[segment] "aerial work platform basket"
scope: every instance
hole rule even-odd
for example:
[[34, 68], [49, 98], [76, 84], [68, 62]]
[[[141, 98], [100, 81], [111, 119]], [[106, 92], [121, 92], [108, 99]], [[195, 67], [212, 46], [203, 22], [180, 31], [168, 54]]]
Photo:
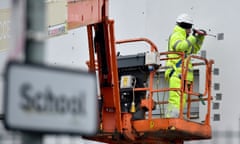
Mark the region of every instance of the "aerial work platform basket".
[[[193, 55], [189, 56], [184, 62], [184, 53], [178, 52], [164, 52], [160, 53], [159, 52], [161, 64], [159, 68], [155, 70], [149, 72], [149, 77], [148, 86], [141, 88], [134, 88], [134, 91], [148, 91], [148, 96], [141, 101], [141, 106], [146, 107], [148, 110], [147, 114], [143, 120], [131, 120], [132, 115], [128, 114], [123, 114], [122, 120], [123, 122], [123, 132], [128, 138], [142, 141], [142, 140], [150, 142], [151, 141], [164, 141], [168, 142], [170, 141], [182, 143], [185, 141], [193, 140], [197, 140], [210, 139], [212, 131], [211, 132], [210, 120], [211, 102], [212, 98], [211, 93], [211, 76], [213, 60], [208, 60], [205, 58], [199, 56]], [[178, 59], [181, 58], [183, 63], [182, 62], [182, 67], [181, 88], [154, 88], [154, 77], [159, 69], [166, 69], [163, 61], [170, 59], [166, 56], [173, 53], [179, 55]], [[153, 98], [154, 93], [168, 92], [170, 91], [179, 91], [181, 96], [180, 101], [180, 113], [178, 118], [166, 118], [163, 116], [156, 117], [155, 114], [153, 117], [153, 110], [156, 104], [163, 105], [167, 105], [168, 101], [157, 100]], [[191, 61], [196, 61], [193, 63], [193, 67], [203, 66], [203, 71], [205, 82], [203, 87], [204, 93], [194, 92], [193, 88], [187, 89], [184, 82], [186, 78], [187, 74], [188, 64]], [[205, 119], [201, 121], [197, 121], [191, 120], [191, 104], [194, 102], [200, 102], [204, 105], [205, 109], [205, 113], [200, 115], [205, 115]], [[183, 95], [185, 92], [188, 96], [186, 105], [186, 109], [184, 111], [183, 104]], [[151, 52], [157, 49], [152, 47], [154, 46], [149, 40], [143, 39], [146, 42], [150, 43], [151, 47]], [[117, 43], [140, 41], [141, 39], [129, 40], [119, 42]]]

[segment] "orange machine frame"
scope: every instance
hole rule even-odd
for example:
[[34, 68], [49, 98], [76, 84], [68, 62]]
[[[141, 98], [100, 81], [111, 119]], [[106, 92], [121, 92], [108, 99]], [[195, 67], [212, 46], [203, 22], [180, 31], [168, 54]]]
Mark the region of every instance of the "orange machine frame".
[[[69, 10], [69, 28], [74, 28], [82, 26], [87, 26], [89, 50], [89, 63], [88, 61], [89, 71], [95, 71], [98, 73], [99, 79], [100, 92], [103, 103], [100, 111], [99, 122], [99, 132], [94, 136], [88, 138], [110, 143], [160, 143], [167, 143], [169, 142], [182, 143], [186, 140], [193, 140], [210, 139], [211, 137], [210, 115], [211, 103], [211, 73], [213, 60], [208, 60], [204, 58], [196, 56], [190, 56], [186, 63], [189, 63], [192, 58], [204, 61], [193, 65], [196, 66], [204, 64], [206, 67], [206, 71], [205, 92], [202, 94], [190, 91], [184, 89], [184, 79], [186, 78], [187, 68], [184, 68], [184, 61], [183, 59], [182, 69], [181, 88], [171, 88], [153, 89], [155, 70], [150, 72], [149, 77], [149, 86], [141, 88], [134, 88], [134, 91], [148, 91], [149, 95], [141, 101], [141, 105], [148, 108], [148, 115], [145, 119], [132, 121], [131, 119], [132, 115], [131, 113], [121, 113], [120, 96], [117, 61], [116, 50], [116, 44], [131, 42], [143, 41], [150, 44], [150, 51], [154, 51], [157, 52], [157, 47], [149, 39], [144, 38], [116, 41], [114, 35], [114, 21], [108, 19], [108, 0], [80, 0], [75, 2], [81, 9], [80, 19], [76, 19], [70, 20], [71, 12], [77, 13], [79, 11], [73, 11]], [[155, 103], [166, 104], [166, 101], [153, 101], [153, 93], [171, 91], [169, 90], [181, 91], [181, 106], [183, 100], [183, 94], [184, 92], [191, 96], [203, 96], [203, 100], [207, 101], [207, 111], [204, 123], [197, 123], [189, 120], [185, 120], [183, 116], [183, 108], [181, 107], [179, 118], [152, 118], [152, 109], [155, 105]], [[164, 52], [160, 53], [160, 61], [165, 61], [169, 59], [165, 56], [174, 52]], [[191, 102], [199, 100], [197, 99], [187, 101], [188, 109], [187, 116], [189, 117]], [[74, 8], [74, 2], [70, 2], [68, 6], [69, 9]], [[180, 58], [184, 59], [183, 53], [178, 53]], [[91, 14], [88, 13], [90, 10]]]

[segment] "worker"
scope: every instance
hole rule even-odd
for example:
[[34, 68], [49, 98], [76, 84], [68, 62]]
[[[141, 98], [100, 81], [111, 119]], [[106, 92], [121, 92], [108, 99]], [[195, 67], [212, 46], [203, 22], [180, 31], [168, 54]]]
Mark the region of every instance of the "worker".
[[[173, 52], [184, 52], [184, 62], [186, 65], [186, 61], [188, 57], [192, 54], [196, 54], [201, 48], [202, 44], [204, 40], [204, 35], [202, 34], [197, 34], [195, 30], [194, 29], [192, 34], [192, 32], [193, 20], [191, 16], [187, 14], [184, 13], [179, 15], [176, 20], [176, 26], [175, 26], [172, 34], [170, 35], [168, 43], [168, 51]], [[178, 59], [168, 59], [166, 63], [166, 64], [168, 68], [165, 72], [165, 76], [166, 80], [169, 82], [169, 88], [180, 88], [181, 86], [182, 70], [181, 66], [182, 64], [182, 59], [176, 57], [180, 57], [179, 56], [178, 54], [168, 54], [167, 58], [176, 58]], [[166, 117], [179, 117], [180, 105], [180, 95], [181, 95], [180, 91], [169, 91], [168, 105], [165, 114]], [[186, 82], [189, 88], [192, 83], [194, 78], [193, 75], [193, 70], [191, 62], [190, 62], [188, 66], [187, 75], [185, 80], [184, 81], [185, 84]], [[182, 105], [184, 109], [184, 107], [186, 103], [186, 93], [184, 93], [183, 96], [183, 103]], [[206, 34], [206, 31], [202, 30], [203, 33]]]

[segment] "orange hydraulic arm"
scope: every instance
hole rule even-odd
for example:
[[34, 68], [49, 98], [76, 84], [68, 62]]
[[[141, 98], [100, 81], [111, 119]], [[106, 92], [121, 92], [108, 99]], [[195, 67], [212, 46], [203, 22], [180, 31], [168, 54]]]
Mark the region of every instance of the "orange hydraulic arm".
[[[97, 54], [98, 74], [99, 74], [100, 88], [101, 96], [103, 101], [102, 112], [102, 126], [104, 131], [107, 132], [113, 132], [116, 130], [120, 132], [121, 132], [122, 128], [121, 123], [121, 119], [120, 102], [118, 78], [117, 64], [117, 60], [115, 50], [115, 42], [113, 32], [113, 21], [108, 20], [103, 23], [100, 23], [92, 26], [96, 29], [95, 30], [95, 37], [93, 41], [95, 45], [95, 49]], [[93, 57], [93, 53], [92, 56], [90, 57]], [[89, 35], [91, 35], [90, 32]]]
[[89, 64], [89, 71], [96, 71], [95, 61], [97, 61], [101, 97], [103, 101], [101, 116], [102, 130], [105, 132], [112, 132], [116, 131], [120, 132], [122, 131], [121, 118], [119, 89], [118, 78], [117, 64], [117, 60], [115, 52], [115, 43], [113, 25], [113, 21], [108, 19], [108, 0], [76, 0], [68, 2], [68, 25], [70, 29], [82, 26], [87, 26], [88, 35], [89, 51], [89, 55], [90, 59]]

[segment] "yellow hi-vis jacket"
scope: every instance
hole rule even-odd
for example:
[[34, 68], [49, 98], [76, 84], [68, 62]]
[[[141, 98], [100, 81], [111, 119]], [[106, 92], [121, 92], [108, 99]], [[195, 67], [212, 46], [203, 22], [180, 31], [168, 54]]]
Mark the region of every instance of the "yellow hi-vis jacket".
[[[186, 65], [186, 61], [189, 55], [192, 54], [196, 54], [200, 49], [202, 45], [204, 38], [205, 37], [200, 35], [196, 36], [190, 35], [187, 37], [186, 30], [177, 25], [176, 25], [173, 32], [169, 38], [168, 47], [168, 51], [177, 52], [184, 52], [185, 54], [185, 58], [184, 62]], [[181, 58], [177, 59], [168, 60], [166, 63], [166, 66], [171, 67], [165, 71], [165, 78], [168, 80], [170, 76], [175, 76], [179, 77], [181, 74]], [[193, 69], [191, 61], [189, 62], [187, 76], [186, 80], [191, 81], [193, 81]], [[168, 54], [168, 58], [175, 58], [180, 56], [177, 54]]]

